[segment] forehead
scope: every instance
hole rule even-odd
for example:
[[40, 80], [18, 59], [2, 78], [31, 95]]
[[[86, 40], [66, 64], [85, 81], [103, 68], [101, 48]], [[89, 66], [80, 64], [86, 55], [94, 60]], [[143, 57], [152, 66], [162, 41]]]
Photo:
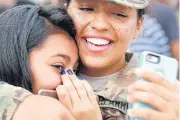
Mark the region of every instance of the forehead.
[[[68, 56], [70, 61], [72, 61], [74, 63], [77, 61], [78, 57], [78, 52], [77, 47], [75, 42], [66, 32], [61, 30], [57, 30], [57, 31], [50, 34], [49, 34], [42, 44], [37, 48], [36, 47], [36, 51], [38, 51], [39, 55], [44, 56], [41, 58], [47, 59], [48, 57], [48, 59], [52, 57], [53, 56], [57, 56], [61, 54], [61, 55], [66, 56]], [[67, 57], [63, 57], [65, 58]]]
[[56, 47], [61, 46], [60, 48], [64, 47], [69, 46], [73, 46], [71, 47], [67, 47], [66, 50], [67, 51], [68, 49], [72, 49], [76, 48], [76, 46], [75, 42], [68, 33], [62, 30], [56, 30], [58, 31], [53, 31], [53, 33], [50, 33], [45, 41], [46, 44], [48, 48], [50, 46], [54, 47], [52, 46], [58, 46]]
[[[72, 40], [74, 39], [70, 37], [68, 33], [62, 30], [56, 29], [58, 30], [51, 32], [53, 33], [48, 34], [47, 38], [44, 40], [40, 47], [41, 48], [44, 50], [49, 51], [50, 54], [55, 54], [53, 53], [60, 52], [66, 54], [71, 54], [72, 51], [78, 51], [76, 50], [77, 48], [77, 47], [74, 40]], [[72, 52], [75, 53], [77, 52]]]

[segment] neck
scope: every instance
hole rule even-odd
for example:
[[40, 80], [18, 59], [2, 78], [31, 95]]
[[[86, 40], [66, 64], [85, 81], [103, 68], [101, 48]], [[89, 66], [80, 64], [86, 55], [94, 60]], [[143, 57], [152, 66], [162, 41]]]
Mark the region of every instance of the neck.
[[108, 66], [105, 68], [106, 67], [100, 68], [93, 68], [93, 67], [91, 68], [87, 68], [89, 67], [82, 66], [79, 68], [80, 72], [88, 76], [93, 77], [100, 77], [110, 75], [120, 71], [126, 66], [125, 56], [124, 55], [120, 61], [119, 59], [119, 62], [112, 64], [110, 65], [112, 66]]

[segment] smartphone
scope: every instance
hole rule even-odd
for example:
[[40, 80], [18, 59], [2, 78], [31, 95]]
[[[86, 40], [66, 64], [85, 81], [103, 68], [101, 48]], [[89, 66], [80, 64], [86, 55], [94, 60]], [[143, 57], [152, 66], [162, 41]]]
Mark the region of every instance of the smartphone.
[[54, 98], [58, 100], [58, 96], [56, 91], [54, 90], [53, 90], [42, 89], [38, 91], [38, 95], [48, 96]]
[[[168, 57], [158, 54], [147, 51], [143, 52], [139, 55], [139, 60], [138, 67], [141, 68], [152, 71], [162, 76], [164, 76], [165, 79], [174, 84], [175, 83], [177, 82], [178, 68], [178, 64], [177, 60], [176, 60], [172, 58]], [[132, 108], [146, 108], [155, 109], [149, 105], [145, 104], [141, 102], [137, 102], [133, 104], [132, 103]], [[131, 118], [131, 120], [144, 120], [146, 119], [136, 118]], [[137, 80], [141, 80], [146, 81], [140, 78], [135, 79]]]

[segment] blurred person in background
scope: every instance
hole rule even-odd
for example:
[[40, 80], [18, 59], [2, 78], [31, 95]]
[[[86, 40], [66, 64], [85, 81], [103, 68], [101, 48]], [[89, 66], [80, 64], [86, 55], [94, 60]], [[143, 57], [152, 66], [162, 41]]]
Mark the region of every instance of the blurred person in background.
[[151, 0], [151, 3], [154, 4], [163, 4], [171, 8], [176, 12], [176, 17], [179, 25], [179, 0]]
[[152, 0], [149, 2], [153, 3], [164, 4], [172, 8], [177, 9], [178, 9], [178, 6], [179, 0]]
[[28, 0], [36, 4], [41, 5], [45, 5], [50, 4], [55, 5], [62, 4], [66, 2], [66, 0]]
[[18, 4], [19, 5], [27, 3], [35, 4], [40, 5], [44, 5], [51, 4], [56, 5], [64, 1], [62, 0], [0, 0], [0, 6], [9, 7], [7, 8], [15, 6]]
[[51, 3], [54, 5], [66, 3], [66, 0], [51, 0]]
[[30, 1], [36, 4], [40, 5], [44, 5], [51, 4], [51, 0], [27, 0]]
[[30, 0], [0, 0], [0, 7], [4, 7], [9, 8], [19, 5], [26, 4], [35, 4]]
[[176, 14], [173, 9], [169, 8], [168, 6], [163, 4], [153, 3], [146, 10], [147, 14], [145, 16], [143, 28], [143, 30], [139, 37], [133, 41], [129, 50], [138, 53], [140, 53], [144, 51], [149, 51], [161, 54], [167, 56], [172, 57], [178, 60], [179, 60], [179, 30], [177, 21], [176, 16]]
[[60, 0], [51, 0], [51, 3], [54, 5], [58, 5], [60, 2]]
[[13, 6], [15, 4], [15, 0], [0, 0], [0, 6], [8, 6], [6, 7]]

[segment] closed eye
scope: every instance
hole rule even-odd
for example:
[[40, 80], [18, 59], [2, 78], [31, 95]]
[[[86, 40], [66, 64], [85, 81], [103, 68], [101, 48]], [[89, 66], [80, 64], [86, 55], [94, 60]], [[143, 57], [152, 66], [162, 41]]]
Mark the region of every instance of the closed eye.
[[112, 13], [112, 14], [117, 16], [120, 17], [129, 17], [127, 15], [120, 13]]
[[57, 69], [62, 70], [64, 69], [63, 65], [52, 65], [53, 67]]
[[80, 10], [85, 11], [94, 11], [94, 9], [92, 8], [85, 7], [83, 8], [79, 8]]

